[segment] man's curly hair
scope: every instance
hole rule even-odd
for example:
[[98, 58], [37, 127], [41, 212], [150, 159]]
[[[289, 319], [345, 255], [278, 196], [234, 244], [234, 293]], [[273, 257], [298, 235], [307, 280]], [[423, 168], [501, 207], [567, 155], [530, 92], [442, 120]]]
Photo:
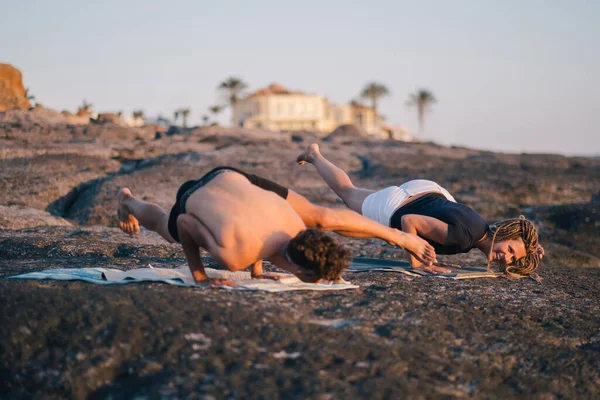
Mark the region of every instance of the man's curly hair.
[[[511, 265], [506, 266], [504, 273], [506, 277], [514, 279], [530, 276], [534, 279], [539, 280], [539, 276], [533, 272], [538, 268], [540, 261], [540, 255], [537, 251], [538, 245], [538, 233], [532, 222], [528, 220], [522, 215], [518, 218], [505, 220], [489, 226], [492, 234], [492, 246], [496, 242], [522, 238], [526, 252], [526, 256], [516, 261]], [[488, 270], [491, 265], [488, 261]]]
[[349, 251], [332, 238], [321, 231], [316, 229], [306, 229], [300, 233], [290, 241], [287, 247], [287, 252], [290, 259], [298, 265], [304, 268], [315, 272], [321, 278], [331, 281], [335, 281], [339, 279], [342, 273], [349, 265]]

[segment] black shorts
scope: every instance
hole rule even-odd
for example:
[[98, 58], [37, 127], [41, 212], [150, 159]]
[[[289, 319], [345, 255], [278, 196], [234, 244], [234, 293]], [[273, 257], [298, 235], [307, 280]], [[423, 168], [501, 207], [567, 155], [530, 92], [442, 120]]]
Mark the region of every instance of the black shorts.
[[181, 185], [177, 192], [175, 205], [171, 209], [168, 222], [168, 230], [171, 236], [178, 242], [180, 242], [177, 227], [177, 219], [179, 215], [185, 213], [185, 206], [188, 199], [195, 191], [204, 186], [221, 173], [228, 171], [234, 171], [244, 176], [254, 185], [262, 189], [273, 192], [284, 199], [287, 199], [289, 189], [267, 179], [252, 174], [248, 174], [235, 168], [226, 167], [218, 167], [210, 171], [198, 180], [190, 180]]

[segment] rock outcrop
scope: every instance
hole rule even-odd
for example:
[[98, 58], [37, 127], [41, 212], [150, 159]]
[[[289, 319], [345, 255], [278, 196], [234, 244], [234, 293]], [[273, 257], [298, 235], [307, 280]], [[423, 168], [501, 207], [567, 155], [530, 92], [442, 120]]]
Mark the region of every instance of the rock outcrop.
[[346, 124], [347, 125], [342, 125], [338, 127], [327, 136], [324, 140], [327, 141], [334, 141], [332, 142], [340, 141], [357, 140], [361, 139], [365, 137], [361, 132], [359, 128], [354, 125]]
[[72, 223], [62, 218], [54, 216], [47, 212], [39, 209], [22, 206], [6, 206], [0, 205], [0, 229], [11, 229], [16, 230], [44, 226], [73, 226]]
[[89, 124], [89, 118], [76, 116], [64, 111], [60, 112], [40, 106], [28, 110], [14, 109], [0, 112], [0, 124], [7, 123], [24, 130], [32, 129], [33, 126], [41, 126], [49, 128], [55, 128], [56, 126], [73, 125], [85, 125]]
[[2, 111], [14, 109], [27, 109], [31, 107], [31, 105], [26, 96], [26, 90], [23, 85], [21, 72], [14, 67], [8, 64], [4, 64], [0, 63], [0, 112]]

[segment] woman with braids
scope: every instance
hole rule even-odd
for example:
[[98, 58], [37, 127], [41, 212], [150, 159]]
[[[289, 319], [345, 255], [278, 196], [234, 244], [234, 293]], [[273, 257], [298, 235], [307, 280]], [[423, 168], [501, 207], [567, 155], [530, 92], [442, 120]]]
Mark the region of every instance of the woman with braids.
[[[502, 264], [505, 275], [510, 278], [518, 278], [532, 275], [544, 254], [544, 250], [538, 242], [538, 234], [533, 224], [523, 217], [502, 221], [489, 226], [480, 215], [468, 206], [457, 202], [448, 191], [434, 182], [426, 180], [413, 180], [398, 186], [392, 186], [379, 191], [374, 191], [355, 187], [346, 173], [326, 159], [321, 153], [317, 144], [312, 144], [298, 156], [297, 161], [300, 165], [306, 162], [313, 164], [328, 186], [343, 200], [347, 207], [384, 225], [409, 233], [416, 234], [430, 243], [438, 254], [450, 254], [467, 253], [473, 248], [477, 248], [484, 253], [488, 260], [488, 268], [493, 261]], [[435, 273], [451, 272], [441, 262], [427, 267], [411, 255], [410, 260], [412, 268], [422, 268], [427, 271]]]

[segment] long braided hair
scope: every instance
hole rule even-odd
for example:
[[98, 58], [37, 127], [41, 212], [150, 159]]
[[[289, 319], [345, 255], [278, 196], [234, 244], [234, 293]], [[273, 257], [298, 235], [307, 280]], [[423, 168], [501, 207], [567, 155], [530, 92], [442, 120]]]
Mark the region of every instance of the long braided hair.
[[[537, 281], [542, 279], [534, 272], [539, 266], [541, 257], [538, 251], [538, 233], [532, 222], [521, 215], [519, 218], [504, 220], [489, 226], [492, 234], [492, 248], [496, 241], [499, 242], [516, 239], [522, 239], [525, 246], [526, 253], [525, 257], [515, 261], [512, 265], [507, 265], [503, 271], [506, 277], [510, 279], [514, 279], [530, 277]], [[488, 261], [487, 269], [490, 270], [491, 261]]]

